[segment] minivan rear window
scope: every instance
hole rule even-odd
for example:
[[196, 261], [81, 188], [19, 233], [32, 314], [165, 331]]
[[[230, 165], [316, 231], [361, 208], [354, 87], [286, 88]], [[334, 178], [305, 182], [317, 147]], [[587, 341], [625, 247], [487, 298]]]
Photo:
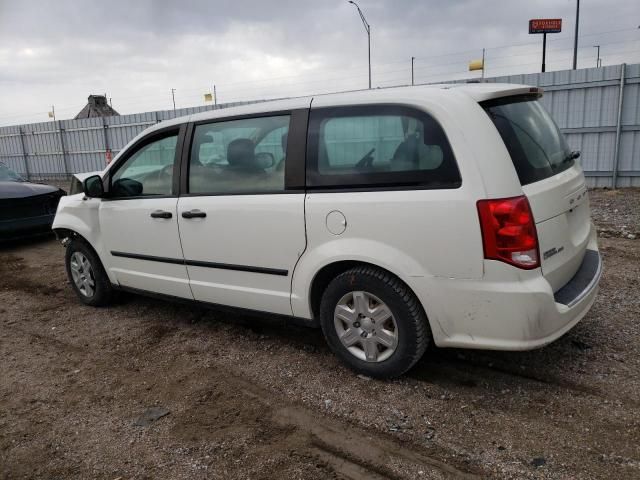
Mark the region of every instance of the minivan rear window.
[[522, 185], [533, 183], [555, 175], [569, 168], [574, 165], [574, 157], [564, 137], [551, 116], [536, 98], [529, 96], [507, 97], [482, 103], [483, 107], [493, 122], [501, 136], [510, 155]]
[[425, 112], [399, 105], [364, 105], [360, 106], [330, 107], [312, 110], [309, 121], [309, 136], [307, 146], [307, 187], [338, 189], [351, 188], [458, 188], [461, 184], [461, 177], [450, 145], [444, 131], [438, 122]]

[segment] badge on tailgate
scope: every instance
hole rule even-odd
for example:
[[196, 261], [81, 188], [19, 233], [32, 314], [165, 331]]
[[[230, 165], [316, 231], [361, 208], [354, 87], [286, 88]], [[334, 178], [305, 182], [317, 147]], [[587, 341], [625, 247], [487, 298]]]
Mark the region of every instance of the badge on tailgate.
[[571, 194], [567, 197], [568, 201], [568, 206], [571, 210], [575, 208], [579, 205], [583, 203], [587, 198], [587, 188], [583, 185], [581, 188]]
[[561, 247], [554, 247], [548, 250], [543, 253], [543, 259], [546, 260], [551, 257], [563, 251], [564, 250], [564, 246], [559, 246]]

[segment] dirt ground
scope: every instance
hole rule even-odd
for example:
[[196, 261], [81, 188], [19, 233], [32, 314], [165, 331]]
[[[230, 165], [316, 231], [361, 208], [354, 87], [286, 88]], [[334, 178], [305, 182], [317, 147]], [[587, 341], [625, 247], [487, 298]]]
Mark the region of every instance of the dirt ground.
[[592, 311], [569, 334], [544, 349], [522, 353], [432, 349], [406, 377], [388, 382], [371, 380], [344, 369], [327, 349], [320, 331], [137, 297], [128, 297], [112, 308], [96, 309], [80, 305], [67, 283], [63, 266], [63, 248], [51, 237], [0, 245], [0, 479], [90, 479], [248, 479], [583, 478], [640, 478], [640, 240], [626, 237], [639, 228], [640, 193], [591, 192], [595, 219], [607, 237], [599, 241], [606, 266], [599, 297]]

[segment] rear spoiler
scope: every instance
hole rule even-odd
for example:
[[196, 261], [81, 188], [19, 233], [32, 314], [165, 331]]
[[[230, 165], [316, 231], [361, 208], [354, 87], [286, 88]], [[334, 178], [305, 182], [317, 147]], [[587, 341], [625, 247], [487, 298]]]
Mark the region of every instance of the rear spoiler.
[[544, 90], [540, 87], [524, 85], [485, 83], [475, 84], [456, 84], [455, 88], [464, 92], [478, 102], [482, 102], [500, 98], [518, 96], [534, 96], [538, 98], [542, 97]]

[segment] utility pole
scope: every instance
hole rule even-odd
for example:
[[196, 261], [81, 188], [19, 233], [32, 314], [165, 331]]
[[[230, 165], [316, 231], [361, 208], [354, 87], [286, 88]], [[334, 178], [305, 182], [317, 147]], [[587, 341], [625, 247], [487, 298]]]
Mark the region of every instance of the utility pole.
[[542, 66], [541, 70], [544, 74], [545, 70], [545, 66], [546, 52], [546, 38], [547, 34], [545, 33], [543, 33], [543, 45], [542, 62]]
[[573, 64], [573, 70], [576, 70], [577, 66], [577, 56], [578, 44], [579, 22], [579, 18], [580, 0], [576, 0], [576, 11], [575, 28], [574, 41]]
[[482, 53], [482, 67], [481, 78], [484, 79], [485, 73], [485, 48], [483, 48]]
[[214, 106], [217, 106], [217, 100], [216, 87], [214, 83], [213, 88], [214, 104]]
[[414, 83], [414, 63], [415, 57], [412, 56], [411, 59], [411, 84], [413, 87]]
[[601, 65], [600, 52], [600, 45], [597, 45], [593, 47], [597, 49], [596, 69], [597, 67], [598, 69]]
[[360, 8], [356, 2], [352, 0], [348, 0], [348, 3], [353, 4], [357, 9], [363, 23], [366, 32], [368, 37], [368, 71], [369, 81], [368, 83], [369, 87], [367, 88], [371, 89], [371, 33], [370, 35], [371, 28], [366, 19]]
[[55, 108], [53, 104], [52, 106], [52, 112], [53, 120], [55, 123], [56, 119], [55, 114]]
[[172, 88], [171, 89], [173, 104], [173, 109], [174, 113], [176, 112], [175, 97], [175, 90], [176, 89]]

